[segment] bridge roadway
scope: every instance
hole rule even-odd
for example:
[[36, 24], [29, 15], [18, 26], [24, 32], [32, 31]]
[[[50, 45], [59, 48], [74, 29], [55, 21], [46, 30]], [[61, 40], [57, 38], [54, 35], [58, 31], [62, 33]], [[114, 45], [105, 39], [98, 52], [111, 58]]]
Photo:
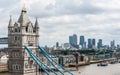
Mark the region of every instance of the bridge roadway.
[[4, 38], [0, 38], [0, 44], [8, 44], [8, 38], [6, 37], [2, 37]]

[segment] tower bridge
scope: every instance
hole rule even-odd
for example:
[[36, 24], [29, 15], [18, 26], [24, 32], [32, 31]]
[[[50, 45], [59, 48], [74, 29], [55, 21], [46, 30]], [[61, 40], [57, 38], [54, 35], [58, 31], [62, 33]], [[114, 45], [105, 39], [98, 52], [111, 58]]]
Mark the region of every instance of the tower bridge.
[[[61, 65], [57, 63], [48, 55], [46, 51], [39, 46], [38, 47], [39, 43], [39, 27], [37, 17], [35, 23], [32, 23], [29, 18], [27, 14], [27, 11], [25, 7], [23, 7], [21, 13], [21, 15], [19, 17], [17, 22], [13, 23], [11, 15], [10, 18], [8, 26], [8, 40], [9, 41], [5, 40], [8, 45], [9, 60], [8, 63], [9, 66], [8, 66], [10, 74], [11, 75], [42, 75], [44, 74], [39, 74], [39, 69], [42, 69], [46, 75], [50, 75], [50, 72], [54, 74], [55, 75], [65, 75], [64, 73], [68, 73], [67, 75], [73, 75], [70, 71], [66, 69]], [[58, 70], [58, 72], [53, 71], [50, 66], [49, 67], [46, 63], [45, 64], [43, 60], [42, 62], [42, 58], [41, 55], [43, 55], [51, 64], [54, 68]]]
[[39, 56], [38, 52], [37, 52], [38, 50], [37, 45], [38, 47], [39, 42], [38, 44], [39, 40], [39, 27], [37, 17], [35, 23], [32, 23], [29, 18], [27, 14], [27, 11], [25, 7], [23, 7], [21, 11], [21, 15], [19, 16], [18, 21], [13, 23], [12, 17], [10, 15], [10, 18], [8, 26], [8, 43], [9, 62], [8, 60], [9, 64], [8, 63], [9, 67], [9, 71], [11, 75], [39, 75], [38, 68], [38, 67], [29, 55], [27, 51], [25, 50], [24, 45], [27, 45], [32, 51], [35, 55]]

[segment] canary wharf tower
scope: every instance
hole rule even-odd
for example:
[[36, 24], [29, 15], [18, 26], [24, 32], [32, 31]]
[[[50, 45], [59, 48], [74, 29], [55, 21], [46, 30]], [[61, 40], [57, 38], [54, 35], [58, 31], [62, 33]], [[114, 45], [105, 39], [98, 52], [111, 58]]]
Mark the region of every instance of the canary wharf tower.
[[24, 7], [26, 6], [24, 6], [21, 11], [21, 15], [19, 16], [18, 21], [13, 24], [11, 16], [10, 18], [8, 28], [8, 40], [9, 56], [9, 60], [8, 62], [9, 66], [8, 64], [9, 71], [11, 75], [38, 75], [38, 69], [35, 63], [24, 48], [24, 45], [27, 45], [32, 51], [35, 55], [37, 55], [38, 47], [37, 49], [39, 38], [39, 27], [37, 19], [37, 17], [35, 23], [32, 23], [28, 17], [26, 8]]

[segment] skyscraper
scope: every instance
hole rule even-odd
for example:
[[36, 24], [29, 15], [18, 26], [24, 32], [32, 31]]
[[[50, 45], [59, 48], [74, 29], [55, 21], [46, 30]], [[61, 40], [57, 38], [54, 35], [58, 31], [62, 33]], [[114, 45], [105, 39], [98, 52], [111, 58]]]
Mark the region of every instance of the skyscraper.
[[80, 43], [79, 43], [82, 47], [83, 48], [85, 41], [84, 36], [80, 36]]
[[77, 45], [77, 35], [75, 34], [73, 34], [73, 45]]
[[115, 47], [115, 40], [113, 40], [113, 42], [112, 40], [110, 44], [112, 49], [116, 48]]
[[59, 42], [56, 42], [56, 48], [59, 47]]
[[84, 42], [83, 47], [83, 49], [86, 49], [86, 42]]
[[71, 35], [73, 36], [69, 36], [69, 43], [73, 46], [77, 46], [77, 35], [75, 34]]
[[102, 48], [102, 39], [99, 39], [97, 45], [98, 49]]
[[92, 39], [92, 47], [95, 47], [96, 43], [95, 39]]
[[69, 42], [72, 46], [73, 42], [73, 36], [69, 36]]
[[92, 48], [92, 39], [88, 39], [88, 48]]

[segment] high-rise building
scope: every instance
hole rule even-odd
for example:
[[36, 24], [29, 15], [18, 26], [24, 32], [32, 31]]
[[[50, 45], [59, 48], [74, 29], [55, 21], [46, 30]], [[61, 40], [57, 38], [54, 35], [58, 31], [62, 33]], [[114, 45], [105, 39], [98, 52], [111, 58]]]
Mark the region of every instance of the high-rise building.
[[56, 42], [56, 48], [59, 47], [59, 42]]
[[115, 47], [115, 40], [114, 40], [110, 42], [111, 48], [114, 49]]
[[77, 43], [77, 35], [75, 34], [73, 34], [73, 45], [75, 45], [76, 47]]
[[102, 44], [102, 39], [99, 39], [97, 44], [97, 48], [100, 49], [101, 49], [103, 45]]
[[92, 45], [94, 45], [95, 47], [96, 43], [95, 39], [92, 39]]
[[92, 39], [88, 39], [88, 47], [89, 49], [92, 48]]
[[119, 43], [118, 45], [117, 43], [117, 49], [119, 49], [120, 47]]
[[92, 48], [95, 48], [96, 47], [96, 43], [95, 39], [92, 39]]
[[75, 34], [71, 35], [73, 36], [69, 36], [69, 41], [70, 45], [76, 48], [80, 48], [79, 47], [77, 44], [77, 35]]
[[78, 45], [77, 44], [77, 35], [75, 34], [71, 35], [73, 36], [69, 36], [69, 43], [74, 46]]
[[83, 47], [83, 49], [86, 49], [86, 42], [84, 42]]
[[80, 36], [80, 43], [79, 43], [82, 47], [83, 48], [85, 41], [84, 36]]
[[72, 46], [73, 42], [73, 36], [69, 36], [69, 42]]
[[33, 60], [29, 55], [25, 49], [24, 50], [24, 45], [28, 46], [35, 55], [39, 56], [38, 52], [39, 36], [39, 27], [37, 19], [36, 20], [35, 25], [34, 23], [34, 27], [33, 24], [28, 17], [27, 12], [25, 7], [23, 7], [21, 13], [20, 17], [19, 17], [18, 21], [13, 24], [12, 21], [11, 16], [10, 18], [8, 28], [8, 43], [9, 62], [8, 60], [9, 68], [8, 66], [10, 74], [11, 75], [38, 75], [38, 68], [34, 61]]

